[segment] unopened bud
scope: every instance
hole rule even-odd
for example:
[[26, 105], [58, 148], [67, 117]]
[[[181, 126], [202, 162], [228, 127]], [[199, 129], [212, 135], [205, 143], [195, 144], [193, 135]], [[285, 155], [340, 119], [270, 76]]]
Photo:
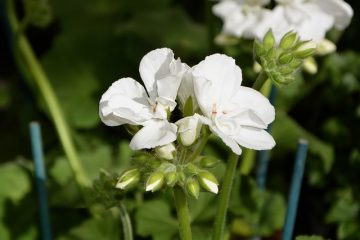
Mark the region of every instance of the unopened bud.
[[278, 71], [283, 75], [288, 75], [294, 72], [294, 69], [288, 66], [284, 65], [284, 66], [279, 67]]
[[216, 166], [220, 161], [216, 158], [209, 155], [210, 156], [205, 156], [201, 158], [200, 163], [201, 166], [206, 168], [210, 168]]
[[170, 172], [166, 175], [165, 180], [166, 178], [166, 184], [172, 187], [173, 186], [175, 185], [178, 179], [177, 178], [177, 173], [175, 172]]
[[293, 57], [294, 58], [292, 53], [283, 53], [279, 56], [278, 60], [280, 64], [286, 64], [292, 61]]
[[254, 42], [254, 50], [255, 56], [262, 56], [266, 54], [266, 50], [265, 48], [259, 40], [255, 39]]
[[178, 131], [181, 142], [184, 146], [189, 146], [193, 144], [197, 139], [199, 137], [202, 124], [196, 116], [192, 116], [190, 117], [186, 117], [176, 122], [178, 126]]
[[194, 198], [198, 199], [200, 191], [200, 187], [198, 181], [192, 178], [188, 180], [186, 184], [186, 188], [187, 190]]
[[295, 46], [295, 44], [297, 44], [299, 38], [296, 32], [287, 32], [283, 37], [280, 42], [280, 48], [282, 48], [284, 50], [288, 50]]
[[256, 73], [260, 73], [262, 69], [262, 66], [256, 61], [255, 60], [253, 67], [254, 72]]
[[172, 143], [158, 147], [155, 149], [155, 153], [156, 153], [158, 157], [163, 158], [169, 160], [170, 160], [174, 159], [175, 153], [176, 155], [176, 150], [175, 146]]
[[199, 173], [198, 176], [199, 181], [202, 187], [208, 191], [212, 192], [216, 194], [218, 193], [218, 186], [219, 184], [217, 180], [213, 174], [207, 171], [203, 171]]
[[317, 54], [322, 55], [330, 54], [331, 53], [336, 51], [336, 45], [332, 42], [330, 40], [324, 39], [318, 43], [317, 48]]
[[156, 191], [162, 187], [164, 180], [164, 173], [160, 172], [153, 172], [149, 177], [146, 183], [145, 191], [149, 191], [153, 192]]
[[272, 30], [270, 29], [265, 35], [263, 40], [263, 44], [266, 50], [268, 50], [274, 47], [275, 45], [275, 40]]
[[316, 51], [317, 46], [315, 42], [311, 41], [307, 41], [300, 43], [298, 47], [296, 48], [294, 52], [293, 52], [295, 56], [299, 58], [304, 59], [313, 55]]
[[293, 68], [294, 69], [296, 69], [301, 66], [302, 62], [302, 60], [294, 58], [288, 65], [289, 66]]
[[129, 170], [122, 174], [117, 183], [115, 187], [121, 189], [129, 188], [131, 186], [139, 182], [140, 178], [140, 173], [138, 169], [131, 169], [133, 170]]
[[303, 67], [305, 71], [311, 74], [316, 74], [318, 70], [317, 64], [314, 58], [312, 57], [308, 57], [310, 58], [305, 59], [303, 63]]

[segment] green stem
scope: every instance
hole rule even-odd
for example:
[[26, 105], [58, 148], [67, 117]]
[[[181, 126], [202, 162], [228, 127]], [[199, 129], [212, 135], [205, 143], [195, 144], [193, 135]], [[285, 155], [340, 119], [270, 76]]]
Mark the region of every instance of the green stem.
[[227, 163], [227, 166], [224, 180], [222, 184], [222, 188], [220, 192], [219, 198], [220, 198], [216, 217], [215, 222], [213, 236], [213, 240], [222, 240], [223, 238], [225, 227], [226, 219], [226, 215], [229, 203], [233, 181], [235, 174], [239, 156], [233, 153], [232, 152]]
[[202, 137], [199, 141], [195, 150], [190, 156], [188, 160], [188, 162], [191, 162], [197, 158], [201, 153], [206, 145], [207, 142], [210, 136], [210, 134], [206, 131], [204, 131], [204, 135]]
[[23, 72], [27, 72], [32, 81], [34, 80], [41, 93], [41, 94], [44, 99], [54, 123], [62, 145], [71, 167], [74, 173], [76, 181], [81, 189], [85, 187], [89, 186], [89, 181], [83, 170], [71, 137], [69, 129], [62, 111], [53, 89], [41, 65], [35, 55], [29, 42], [24, 34], [20, 30], [21, 27], [16, 16], [14, 2], [11, 0], [7, 0], [6, 4], [9, 23], [12, 30], [13, 37], [14, 51], [17, 52], [19, 57], [15, 59], [19, 62], [22, 58], [22, 63], [17, 63]]
[[254, 83], [252, 88], [258, 91], [260, 91], [261, 88], [268, 78], [265, 72], [263, 71], [262, 70]]
[[173, 190], [174, 192], [175, 203], [176, 207], [179, 224], [179, 229], [180, 235], [182, 240], [191, 240], [192, 238], [190, 222], [190, 218], [187, 201], [186, 196], [183, 190], [180, 186], [175, 186]]
[[123, 230], [124, 240], [133, 240], [132, 226], [130, 218], [125, 206], [124, 205], [121, 201], [119, 204], [120, 212], [120, 216], [123, 228]]

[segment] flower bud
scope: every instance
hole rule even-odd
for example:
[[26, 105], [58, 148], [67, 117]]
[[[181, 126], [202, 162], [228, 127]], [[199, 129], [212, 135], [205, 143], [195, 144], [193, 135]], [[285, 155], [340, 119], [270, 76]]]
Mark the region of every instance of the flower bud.
[[262, 69], [262, 67], [256, 60], [253, 65], [253, 69], [255, 73], [260, 73]]
[[286, 64], [292, 61], [293, 57], [293, 54], [291, 53], [283, 53], [279, 56], [278, 60], [280, 64]]
[[122, 174], [117, 183], [115, 187], [120, 189], [124, 189], [129, 187], [139, 182], [140, 178], [140, 173], [138, 169], [131, 169]]
[[198, 181], [192, 178], [188, 180], [186, 184], [186, 188], [189, 193], [195, 198], [198, 199], [200, 190], [200, 187]]
[[254, 42], [254, 52], [255, 54], [253, 55], [258, 56], [262, 56], [266, 54], [266, 50], [262, 44], [259, 40], [255, 39]]
[[163, 158], [167, 160], [171, 160], [174, 159], [175, 153], [176, 155], [176, 150], [175, 146], [172, 143], [158, 147], [155, 149], [155, 153], [156, 153], [158, 157]]
[[288, 66], [284, 65], [284, 66], [279, 67], [278, 71], [283, 75], [288, 75], [294, 72], [294, 69]]
[[294, 58], [288, 65], [289, 66], [293, 68], [294, 69], [295, 69], [301, 66], [302, 62], [302, 60]]
[[295, 44], [297, 44], [299, 38], [298, 37], [297, 33], [295, 32], [289, 31], [291, 32], [286, 33], [282, 38], [280, 42], [280, 48], [282, 48], [284, 50], [288, 50], [295, 46]]
[[217, 180], [213, 174], [207, 171], [203, 171], [199, 173], [198, 176], [199, 181], [202, 187], [208, 191], [212, 192], [216, 194], [218, 193], [218, 186], [219, 184]]
[[316, 51], [317, 46], [315, 42], [311, 41], [304, 41], [306, 42], [301, 42], [296, 48], [294, 52], [293, 52], [295, 56], [299, 58], [304, 59], [313, 55]]
[[266, 50], [268, 50], [274, 47], [275, 45], [275, 40], [272, 30], [270, 29], [265, 35], [263, 40], [263, 44]]
[[175, 185], [178, 179], [177, 177], [177, 173], [175, 172], [170, 172], [166, 175], [165, 180], [166, 178], [166, 184], [172, 187]]
[[314, 58], [312, 57], [308, 57], [310, 58], [305, 59], [303, 63], [303, 67], [305, 71], [311, 74], [316, 74], [318, 70], [317, 64]]
[[215, 166], [220, 162], [217, 158], [210, 156], [205, 156], [201, 158], [200, 163], [201, 166], [206, 168], [210, 168]]
[[145, 191], [149, 191], [153, 192], [158, 190], [162, 187], [164, 180], [164, 173], [160, 172], [153, 172], [149, 177], [146, 183]]
[[178, 131], [181, 142], [184, 146], [189, 146], [193, 144], [197, 139], [199, 137], [202, 124], [196, 116], [190, 116], [192, 117], [187, 117], [179, 120], [175, 123], [178, 125]]
[[317, 54], [321, 55], [325, 55], [336, 51], [336, 45], [332, 42], [330, 40], [324, 39], [318, 43], [317, 48]]

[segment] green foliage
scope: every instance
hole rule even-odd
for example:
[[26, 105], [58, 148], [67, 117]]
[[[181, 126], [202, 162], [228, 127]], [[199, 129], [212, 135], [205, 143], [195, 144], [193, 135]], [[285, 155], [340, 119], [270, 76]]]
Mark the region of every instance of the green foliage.
[[154, 240], [171, 240], [178, 231], [178, 224], [175, 218], [172, 217], [170, 213], [170, 209], [169, 205], [165, 202], [161, 200], [152, 200], [144, 203], [139, 207], [136, 213], [136, 232], [141, 236], [152, 236]]
[[324, 240], [324, 238], [320, 236], [298, 236], [294, 239], [297, 240]]

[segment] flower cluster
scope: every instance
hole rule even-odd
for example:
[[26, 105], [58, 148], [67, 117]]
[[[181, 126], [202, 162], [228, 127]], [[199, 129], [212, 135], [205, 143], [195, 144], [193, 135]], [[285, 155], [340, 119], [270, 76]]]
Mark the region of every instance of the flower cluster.
[[[191, 195], [197, 197], [199, 190], [199, 183], [206, 190], [217, 193], [217, 182], [215, 177], [204, 168], [212, 167], [214, 162], [205, 157], [199, 157], [196, 152], [201, 137], [208, 137], [209, 131], [217, 136], [236, 154], [241, 155], [241, 146], [252, 149], [260, 150], [271, 149], [275, 144], [273, 138], [266, 130], [267, 126], [274, 120], [275, 114], [274, 108], [264, 96], [257, 91], [247, 87], [241, 86], [242, 78], [242, 71], [236, 64], [234, 59], [222, 54], [215, 54], [207, 57], [198, 64], [191, 68], [174, 57], [172, 50], [167, 48], [153, 50], [145, 55], [141, 61], [139, 69], [145, 88], [138, 82], [131, 78], [123, 78], [116, 81], [103, 95], [100, 101], [100, 117], [107, 126], [129, 125], [142, 126], [135, 134], [130, 143], [130, 147], [135, 150], [155, 148], [154, 151], [146, 152], [146, 161], [140, 165], [148, 172], [140, 174], [142, 170], [137, 168], [127, 171], [120, 179], [117, 187], [122, 189], [135, 182], [139, 181], [141, 175], [147, 175], [145, 191], [154, 191], [158, 189], [165, 183], [170, 186], [178, 184], [186, 188]], [[171, 113], [177, 105], [178, 101], [183, 117], [174, 123], [170, 122]]]
[[297, 32], [302, 40], [312, 40], [320, 44], [320, 47], [332, 49], [335, 46], [325, 39], [325, 33], [334, 27], [341, 30], [347, 27], [351, 20], [353, 13], [352, 9], [344, 0], [275, 0], [276, 5], [272, 10], [265, 7], [270, 4], [270, 0], [222, 0], [214, 6], [213, 9], [214, 14], [223, 19], [224, 22], [223, 33], [232, 35], [249, 39], [257, 38], [262, 39], [268, 30], [271, 28], [278, 43], [282, 36], [289, 31], [293, 31]]

